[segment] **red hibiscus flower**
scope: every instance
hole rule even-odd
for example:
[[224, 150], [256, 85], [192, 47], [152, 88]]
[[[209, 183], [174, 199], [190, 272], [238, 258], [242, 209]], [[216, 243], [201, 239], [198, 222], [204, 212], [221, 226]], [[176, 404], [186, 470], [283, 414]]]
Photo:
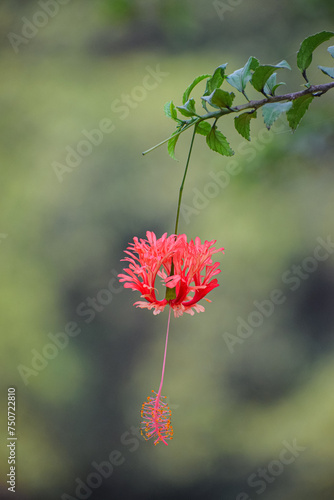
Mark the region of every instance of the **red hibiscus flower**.
[[[212, 263], [212, 255], [225, 249], [221, 248], [217, 249], [213, 246], [216, 241], [206, 241], [202, 244], [199, 236], [188, 242], [185, 234], [167, 236], [166, 232], [159, 240], [154, 233], [147, 231], [147, 239], [139, 239], [135, 237], [125, 252], [128, 256], [123, 260], [129, 262], [129, 267], [124, 269], [125, 274], [118, 274], [120, 282], [124, 282], [124, 287], [140, 291], [144, 300], [135, 302], [136, 307], [153, 309], [153, 314], [159, 314], [168, 305], [172, 308], [175, 317], [180, 316], [184, 313], [194, 314], [194, 311], [199, 312], [204, 311], [204, 307], [197, 303], [202, 299], [213, 289], [219, 286], [216, 278], [212, 279], [215, 275], [220, 274], [219, 263]], [[157, 275], [168, 290], [164, 299], [157, 300], [155, 284]]]

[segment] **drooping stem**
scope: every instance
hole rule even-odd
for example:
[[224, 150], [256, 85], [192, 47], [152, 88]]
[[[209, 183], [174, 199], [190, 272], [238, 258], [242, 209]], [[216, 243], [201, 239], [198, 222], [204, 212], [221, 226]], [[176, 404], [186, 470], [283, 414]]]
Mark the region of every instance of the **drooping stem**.
[[[181, 204], [183, 191], [184, 186], [186, 177], [188, 170], [190, 159], [193, 147], [196, 130], [196, 123], [194, 127], [191, 141], [187, 159], [183, 177], [182, 180], [179, 191], [179, 195], [178, 202], [176, 218], [174, 234], [177, 235], [178, 231], [178, 227], [180, 211]], [[176, 298], [176, 291], [175, 287], [173, 288], [167, 288], [165, 297], [168, 301], [172, 300]], [[172, 259], [170, 275], [171, 277], [174, 273], [174, 263]]]
[[189, 120], [178, 132], [175, 132], [170, 136], [154, 146], [143, 152], [142, 151], [142, 155], [145, 155], [151, 152], [166, 143], [177, 135], [181, 135], [184, 132], [189, 128], [198, 122], [202, 120], [200, 116], [199, 118], [195, 120], [193, 119]]
[[157, 395], [156, 402], [156, 406], [158, 405], [159, 399], [160, 398], [163, 384], [165, 368], [167, 351], [168, 340], [170, 321], [171, 311], [171, 307], [169, 307], [169, 313], [168, 318], [167, 329], [165, 345], [165, 349], [164, 354], [162, 371], [161, 380], [159, 388]]
[[179, 192], [176, 220], [174, 234], [177, 235], [178, 231], [178, 227], [180, 211], [182, 197], [184, 185], [189, 165], [191, 155], [193, 147], [194, 140], [196, 132], [196, 126], [195, 124], [193, 131], [191, 142], [189, 150], [186, 164], [184, 173]]

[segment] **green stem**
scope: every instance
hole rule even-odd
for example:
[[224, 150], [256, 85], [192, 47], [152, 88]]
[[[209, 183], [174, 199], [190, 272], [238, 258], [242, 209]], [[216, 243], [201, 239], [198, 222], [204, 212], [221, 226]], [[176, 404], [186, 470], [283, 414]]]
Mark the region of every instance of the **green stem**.
[[145, 155], [156, 149], [166, 143], [171, 139], [177, 135], [179, 135], [186, 131], [190, 127], [198, 122], [198, 120], [191, 120], [187, 122], [186, 122], [182, 129], [181, 129], [177, 132], [174, 133], [170, 136], [164, 140], [147, 150], [141, 153], [143, 154], [141, 155]]
[[[196, 130], [196, 123], [193, 130], [193, 132], [189, 150], [185, 168], [183, 177], [179, 191], [179, 195], [178, 202], [176, 220], [174, 234], [177, 235], [178, 231], [178, 227], [180, 211], [182, 196], [186, 177], [188, 170], [190, 159], [193, 147]], [[165, 297], [168, 301], [172, 300], [176, 298], [176, 287], [172, 288], [166, 288], [166, 293]], [[174, 263], [172, 260], [170, 276], [174, 275]]]
[[195, 135], [196, 133], [196, 125], [198, 124], [195, 124], [193, 131], [192, 137], [187, 160], [184, 173], [179, 192], [178, 204], [177, 211], [176, 219], [175, 228], [174, 234], [177, 235], [178, 231], [178, 227], [180, 211], [182, 197], [184, 185], [187, 173], [191, 155], [193, 147]]
[[185, 122], [183, 128], [166, 139], [148, 150], [142, 153], [144, 155], [150, 152], [169, 141], [173, 137], [176, 135], [180, 135], [192, 126], [195, 126], [201, 122], [211, 119], [219, 119], [224, 115], [238, 112], [249, 109], [254, 111], [268, 103], [274, 103], [284, 101], [292, 101], [305, 95], [311, 94], [315, 96], [321, 96], [329, 90], [334, 87], [334, 82], [329, 82], [329, 83], [317, 85], [310, 85], [304, 90], [292, 93], [288, 93], [283, 95], [273, 96], [269, 96], [260, 100], [251, 100], [244, 104], [238, 105], [231, 108], [222, 108], [216, 111], [205, 113], [207, 114], [201, 116], [197, 115], [197, 119], [192, 119], [189, 121]]

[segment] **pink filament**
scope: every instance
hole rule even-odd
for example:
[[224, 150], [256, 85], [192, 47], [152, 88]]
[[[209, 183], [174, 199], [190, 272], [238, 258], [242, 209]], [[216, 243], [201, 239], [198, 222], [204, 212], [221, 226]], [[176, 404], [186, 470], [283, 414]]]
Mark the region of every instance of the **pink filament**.
[[160, 397], [163, 384], [165, 368], [166, 359], [167, 351], [168, 340], [170, 321], [171, 311], [171, 307], [169, 307], [169, 310], [167, 328], [166, 336], [165, 347], [163, 363], [162, 373], [160, 385], [157, 396], [158, 398]]
[[148, 397], [146, 402], [143, 404], [141, 414], [143, 419], [142, 424], [142, 432], [145, 438], [148, 439], [155, 437], [156, 438], [154, 442], [155, 445], [162, 441], [166, 446], [168, 444], [165, 439], [172, 439], [173, 433], [173, 429], [171, 425], [171, 412], [167, 403], [161, 399], [166, 398], [161, 395], [164, 377], [168, 340], [170, 322], [171, 308], [169, 308], [168, 320], [164, 355], [162, 372], [160, 384], [158, 392], [155, 397]]

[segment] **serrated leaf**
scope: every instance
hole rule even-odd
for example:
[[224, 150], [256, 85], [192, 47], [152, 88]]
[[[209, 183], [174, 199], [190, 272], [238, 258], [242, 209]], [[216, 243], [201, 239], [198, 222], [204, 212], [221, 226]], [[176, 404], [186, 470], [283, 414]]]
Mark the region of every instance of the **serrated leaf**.
[[212, 76], [208, 80], [206, 85], [206, 89], [204, 93], [204, 96], [210, 95], [213, 91], [221, 86], [225, 78], [225, 70], [227, 66], [227, 62], [225, 64], [218, 66], [215, 70]]
[[327, 47], [329, 48], [327, 49], [329, 53], [330, 53], [333, 58], [334, 58], [334, 46], [329, 46], [331, 47]]
[[274, 96], [275, 95], [275, 91], [278, 87], [282, 85], [287, 85], [283, 82], [276, 83], [276, 81], [277, 73], [273, 73], [268, 79], [265, 85], [264, 86], [264, 93], [268, 95]]
[[334, 68], [332, 67], [328, 67], [318, 66], [319, 69], [325, 74], [329, 76], [334, 79]]
[[180, 131], [176, 131], [169, 140], [167, 144], [167, 147], [169, 155], [175, 160], [177, 160], [176, 156], [175, 155], [175, 150], [176, 144], [179, 138], [180, 134], [178, 132]]
[[231, 156], [235, 153], [231, 148], [225, 136], [219, 131], [218, 131], [216, 125], [212, 126], [210, 131], [206, 138], [206, 141], [210, 149], [222, 155], [227, 156]]
[[306, 75], [306, 70], [310, 65], [312, 61], [312, 55], [314, 50], [321, 44], [329, 39], [334, 36], [334, 32], [323, 31], [316, 34], [312, 35], [308, 37], [302, 42], [299, 50], [297, 54], [297, 65], [306, 80], [307, 80]]
[[282, 68], [291, 70], [291, 68], [287, 62], [284, 60], [276, 65], [261, 65], [256, 68], [252, 76], [251, 82], [254, 88], [259, 92], [263, 92], [266, 83], [269, 78], [275, 71], [275, 69], [279, 69]]
[[236, 117], [235, 117], [234, 121], [235, 127], [238, 133], [247, 140], [250, 141], [250, 121], [252, 118], [256, 118], [257, 114], [255, 110], [254, 112], [246, 112]]
[[287, 113], [287, 118], [290, 128], [295, 131], [308, 108], [314, 97], [312, 94], [307, 94], [296, 99], [292, 101], [292, 106]]
[[196, 101], [192, 98], [191, 98], [182, 106], [177, 106], [177, 108], [184, 116], [189, 117], [196, 115], [195, 102]]
[[243, 93], [246, 87], [247, 83], [251, 80], [252, 76], [251, 71], [256, 69], [259, 65], [259, 61], [255, 57], [251, 56], [244, 67], [239, 69], [235, 71], [231, 74], [226, 77], [226, 79], [230, 85], [237, 89], [239, 92]]
[[164, 106], [164, 111], [166, 116], [174, 120], [178, 121], [177, 114], [177, 113], [174, 103], [173, 105], [173, 101], [168, 101]]
[[276, 103], [271, 103], [265, 104], [262, 108], [262, 113], [266, 127], [269, 129], [276, 120], [283, 112], [287, 112], [291, 107], [292, 106], [292, 102], [278, 102]]
[[216, 89], [208, 96], [203, 96], [202, 99], [204, 100], [212, 106], [218, 108], [230, 108], [232, 105], [235, 95], [233, 92], [231, 93], [224, 91], [221, 89]]
[[211, 127], [211, 126], [208, 122], [204, 121], [200, 122], [196, 125], [196, 132], [202, 135], [206, 136], [210, 133]]
[[183, 95], [183, 104], [184, 104], [188, 101], [190, 94], [196, 85], [206, 78], [210, 78], [212, 76], [209, 74], [203, 74], [205, 75], [201, 75], [195, 78], [193, 82], [188, 86]]

